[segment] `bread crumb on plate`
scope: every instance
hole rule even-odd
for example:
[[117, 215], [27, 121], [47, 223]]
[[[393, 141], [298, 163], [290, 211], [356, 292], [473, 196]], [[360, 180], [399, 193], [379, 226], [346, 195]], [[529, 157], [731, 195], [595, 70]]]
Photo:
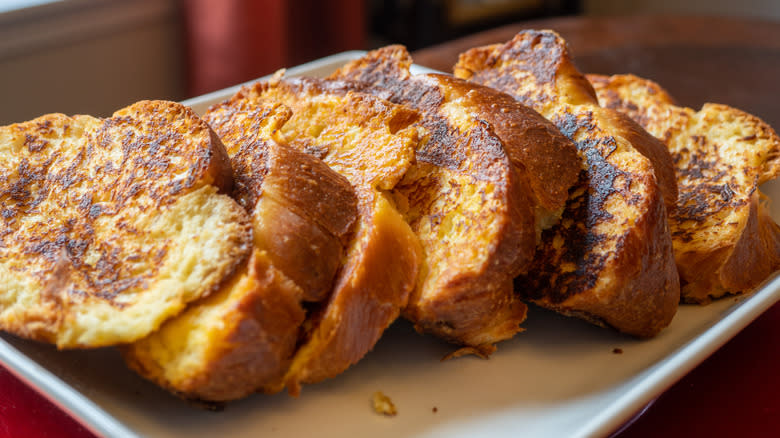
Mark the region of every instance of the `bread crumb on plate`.
[[496, 346], [489, 344], [484, 345], [476, 346], [465, 346], [458, 349], [444, 356], [440, 361], [443, 362], [452, 359], [467, 355], [473, 355], [477, 356], [482, 359], [488, 359], [491, 354], [496, 350]]
[[391, 399], [386, 395], [380, 391], [376, 391], [373, 395], [372, 402], [373, 408], [375, 413], [380, 414], [387, 416], [397, 416], [397, 410]]

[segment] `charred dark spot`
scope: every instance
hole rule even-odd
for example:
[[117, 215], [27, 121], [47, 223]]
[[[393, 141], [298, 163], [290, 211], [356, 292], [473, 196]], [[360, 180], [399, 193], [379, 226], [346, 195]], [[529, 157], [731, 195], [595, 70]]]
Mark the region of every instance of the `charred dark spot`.
[[[614, 216], [606, 210], [605, 205], [610, 196], [619, 196], [630, 203], [635, 195], [629, 191], [631, 174], [621, 170], [610, 163], [607, 158], [616, 150], [617, 144], [612, 136], [593, 137], [595, 131], [590, 113], [577, 115], [568, 113], [554, 121], [564, 135], [574, 140], [580, 130], [587, 130], [590, 134], [583, 136], [584, 140], [575, 141], [581, 157], [587, 162], [587, 169], [581, 172], [578, 183], [572, 188], [561, 221], [555, 226], [543, 232], [541, 242], [538, 247], [533, 265], [528, 272], [534, 272], [534, 276], [520, 277], [515, 281], [515, 289], [523, 297], [531, 300], [544, 299], [556, 303], [561, 303], [573, 295], [593, 288], [600, 277], [602, 270], [612, 254], [599, 249], [611, 239], [617, 239], [614, 243], [619, 250], [622, 236], [612, 237], [598, 233], [593, 229], [596, 225], [614, 220]], [[553, 248], [553, 241], [563, 241], [562, 248]], [[562, 270], [562, 266], [567, 266], [567, 271]], [[615, 184], [619, 178], [622, 184]], [[573, 266], [573, 270], [568, 270], [568, 266]]]
[[[171, 112], [152, 107], [144, 109], [143, 120], [134, 115], [105, 119], [100, 126], [75, 145], [63, 143], [63, 147], [79, 149], [57, 150], [60, 144], [49, 139], [67, 134], [69, 126], [47, 120], [29, 125], [30, 134], [22, 138], [29, 155], [21, 159], [16, 167], [0, 169], [0, 220], [0, 247], [13, 250], [21, 256], [12, 269], [27, 272], [45, 282], [51, 275], [53, 266], [68, 265], [68, 293], [74, 296], [92, 296], [106, 299], [117, 305], [112, 299], [131, 288], [140, 287], [148, 276], [153, 275], [160, 265], [153, 262], [166, 253], [165, 242], [154, 242], [140, 261], [152, 259], [141, 277], [129, 270], [138, 268], [125, 265], [131, 255], [125, 255], [128, 234], [143, 234], [116, 214], [127, 214], [128, 201], [133, 201], [132, 211], [146, 211], [176, 200], [166, 188], [171, 181], [170, 175], [187, 175], [178, 183], [177, 194], [191, 187], [209, 170], [211, 161], [210, 145], [205, 140], [200, 147], [193, 141], [186, 148], [181, 134], [175, 130], [189, 130], [193, 136], [202, 128], [188, 120], [171, 118]], [[115, 216], [114, 234], [103, 236], [97, 246], [94, 223], [97, 219], [108, 215]], [[21, 215], [36, 216], [34, 221], [16, 220]], [[120, 159], [106, 159], [114, 150], [121, 155]], [[126, 249], [137, 257], [139, 247]], [[97, 254], [98, 262], [91, 262]]]
[[[65, 246], [67, 250], [69, 255], [76, 260], [83, 256], [88, 248], [90, 244], [91, 238], [85, 238], [83, 239], [69, 239], [65, 242]], [[88, 233], [89, 236], [93, 233]]]
[[723, 184], [721, 187], [720, 194], [724, 202], [728, 202], [727, 203], [731, 201], [734, 195], [734, 193], [728, 184]]
[[85, 194], [80, 197], [79, 205], [78, 203], [78, 208], [83, 211], [85, 211], [89, 209], [92, 203], [92, 199], [90, 195], [89, 194]]
[[90, 207], [89, 214], [90, 219], [94, 219], [101, 215], [102, 211], [103, 211], [102, 206], [98, 204], [95, 204]]
[[[710, 157], [705, 153], [692, 153], [687, 149], [683, 149], [673, 155], [681, 185], [679, 192], [676, 209], [670, 212], [670, 216], [679, 223], [692, 222], [704, 222], [715, 213], [725, 210], [733, 209], [744, 204], [744, 200], [740, 201], [731, 187], [737, 185], [733, 180], [733, 168], [722, 162], [717, 162], [717, 157]], [[699, 136], [692, 136], [692, 141], [701, 143], [697, 150], [706, 151], [706, 138]], [[677, 230], [674, 235], [682, 240], [689, 241], [694, 236], [687, 236], [687, 231]]]
[[330, 149], [326, 145], [316, 144], [318, 145], [313, 144], [309, 144], [302, 148], [303, 152], [307, 154], [315, 157], [319, 159], [324, 159], [327, 155]]
[[30, 153], [36, 153], [41, 151], [49, 145], [48, 141], [42, 138], [28, 134], [26, 134], [24, 144], [27, 148]]
[[466, 158], [465, 151], [453, 147], [460, 133], [450, 126], [446, 119], [440, 116], [433, 116], [428, 118], [422, 123], [427, 131], [427, 137], [421, 141], [416, 153], [417, 159], [423, 162], [429, 163], [437, 166], [452, 169], [458, 169]]
[[23, 249], [24, 253], [29, 254], [38, 255], [50, 261], [56, 261], [59, 255], [61, 248], [63, 248], [62, 238], [65, 236], [59, 236], [54, 241], [50, 240], [36, 241], [31, 242]]
[[[161, 147], [159, 142], [154, 140], [152, 140], [147, 143], [148, 145], [148, 152], [153, 155], [160, 151]], [[157, 163], [152, 163], [155, 164]]]
[[560, 43], [557, 36], [549, 32], [535, 31], [528, 30], [521, 33], [507, 44], [501, 55], [502, 60], [522, 64], [526, 70], [532, 73], [538, 83], [553, 83], [562, 57], [567, 56], [564, 52], [565, 45]]

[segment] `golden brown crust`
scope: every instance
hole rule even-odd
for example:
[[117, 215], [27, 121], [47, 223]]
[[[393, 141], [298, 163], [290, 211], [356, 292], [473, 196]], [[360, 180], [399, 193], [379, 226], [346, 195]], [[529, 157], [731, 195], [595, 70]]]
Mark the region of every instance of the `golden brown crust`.
[[247, 266], [212, 297], [195, 303], [182, 315], [172, 320], [150, 336], [125, 348], [124, 355], [136, 372], [183, 397], [214, 401], [227, 401], [256, 392], [276, 392], [282, 389], [285, 376], [303, 335], [305, 317], [304, 302], [319, 302], [329, 297], [348, 244], [352, 239], [357, 214], [357, 196], [347, 180], [318, 159], [288, 146], [279, 133], [281, 128], [292, 116], [292, 111], [278, 103], [253, 101], [240, 92], [232, 99], [211, 108], [204, 118], [224, 140], [237, 174], [236, 194], [252, 212], [255, 253]]
[[240, 96], [243, 105], [264, 107], [281, 103], [292, 110], [292, 116], [279, 131], [281, 139], [301, 151], [316, 155], [350, 182], [358, 193], [359, 209], [356, 231], [344, 256], [337, 258], [342, 264], [332, 292], [327, 300], [312, 306], [304, 326], [292, 365], [275, 390], [287, 386], [291, 394], [298, 395], [302, 384], [314, 383], [335, 376], [360, 359], [371, 349], [386, 328], [395, 320], [406, 303], [417, 276], [420, 259], [419, 243], [409, 227], [383, 192], [394, 187], [413, 163], [417, 132], [411, 125], [419, 116], [416, 112], [369, 95], [353, 92], [344, 82], [309, 79], [282, 79], [278, 77], [267, 83], [261, 83], [245, 88]]
[[[116, 112], [110, 119], [97, 119], [87, 116], [49, 115], [27, 122], [0, 128], [0, 158], [2, 213], [2, 268], [7, 281], [0, 318], [2, 328], [35, 339], [56, 343], [62, 348], [103, 346], [132, 341], [151, 332], [165, 319], [179, 312], [186, 303], [212, 292], [248, 253], [252, 233], [245, 212], [225, 195], [216, 195], [216, 190], [230, 191], [232, 172], [222, 145], [206, 124], [189, 109], [173, 102], [143, 101]], [[197, 256], [192, 246], [204, 246], [204, 254], [193, 270], [179, 268]], [[200, 234], [193, 230], [210, 222], [211, 229]], [[219, 213], [210, 217], [205, 208], [216, 208]], [[222, 233], [222, 242], [213, 239], [215, 233]]]
[[520, 295], [542, 306], [639, 336], [652, 336], [668, 325], [676, 311], [679, 291], [664, 203], [673, 203], [676, 196], [676, 185], [669, 155], [661, 143], [616, 112], [599, 107], [592, 87], [572, 64], [565, 42], [552, 31], [524, 31], [505, 44], [473, 49], [461, 55], [455, 70], [457, 76], [498, 88], [532, 107], [550, 120], [577, 145], [584, 168], [577, 186], [571, 190], [560, 223], [544, 233], [529, 273], [515, 279], [515, 288]]
[[280, 381], [292, 358], [305, 312], [301, 305], [302, 290], [274, 267], [266, 252], [256, 249], [250, 260], [220, 291], [193, 305], [181, 315], [165, 324], [153, 335], [122, 349], [123, 357], [130, 368], [159, 385], [185, 398], [212, 401], [226, 401], [241, 398], [257, 391], [274, 390], [272, 385]]
[[446, 75], [433, 75], [438, 83], [438, 87], [446, 92], [448, 101], [456, 100], [478, 118], [487, 122], [504, 145], [507, 155], [520, 174], [528, 181], [534, 204], [549, 211], [555, 211], [561, 208], [566, 200], [569, 188], [575, 183], [580, 167], [576, 149], [569, 139], [538, 113], [527, 106], [520, 105], [510, 96], [492, 88], [470, 83]]
[[504, 44], [474, 48], [460, 55], [454, 70], [455, 76], [505, 91], [513, 89], [512, 96], [544, 115], [555, 112], [561, 103], [589, 108], [602, 119], [611, 125], [610, 134], [617, 137], [627, 134], [631, 136], [630, 141], [635, 141], [634, 147], [651, 160], [667, 208], [673, 208], [677, 195], [677, 188], [673, 164], [666, 149], [662, 143], [636, 129], [635, 125], [610, 109], [599, 108], [595, 90], [587, 79], [573, 64], [566, 42], [556, 32], [544, 30], [530, 30], [518, 33], [513, 39]]
[[758, 118], [724, 105], [707, 104], [698, 112], [674, 105], [674, 99], [656, 83], [631, 75], [616, 75], [611, 77], [590, 76], [604, 105], [620, 110], [634, 119], [651, 133], [666, 143], [675, 161], [680, 191], [676, 209], [670, 212], [669, 221], [674, 241], [675, 256], [683, 285], [683, 301], [705, 302], [728, 293], [740, 293], [749, 291], [780, 267], [778, 247], [778, 228], [760, 202], [759, 184], [780, 174], [780, 140], [771, 128]]
[[422, 252], [417, 239], [389, 201], [377, 192], [365, 191], [361, 200], [362, 227], [358, 230], [356, 238], [348, 253], [332, 295], [321, 311], [315, 328], [310, 333], [307, 341], [296, 354], [293, 363], [285, 377], [285, 384], [292, 395], [299, 395], [301, 384], [314, 383], [334, 377], [359, 360], [374, 346], [384, 331], [399, 315], [400, 311], [408, 302], [409, 294], [414, 286]]
[[256, 247], [266, 249], [275, 266], [302, 288], [306, 301], [321, 301], [329, 294], [346, 245], [351, 238], [357, 214], [357, 198], [351, 185], [344, 177], [333, 171], [319, 159], [287, 146], [279, 137], [282, 127], [292, 116], [290, 109], [277, 103], [253, 104], [247, 87], [227, 101], [212, 107], [204, 117], [224, 141], [237, 175], [237, 197], [253, 215]]
[[502, 93], [444, 75], [410, 76], [411, 57], [402, 46], [387, 46], [344, 66], [332, 77], [356, 81], [367, 91], [419, 110], [423, 115], [418, 124], [426, 132], [416, 152], [418, 162], [393, 192], [405, 207], [406, 218], [422, 242], [426, 257], [423, 274], [404, 314], [421, 332], [430, 332], [453, 342], [470, 345], [487, 345], [511, 337], [520, 330], [519, 324], [525, 319], [526, 306], [512, 294], [511, 277], [526, 269], [533, 253], [537, 225], [534, 215], [550, 223], [565, 200], [567, 190], [575, 180], [580, 167], [575, 149], [549, 122]]
[[759, 193], [755, 193], [751, 198], [751, 208], [748, 221], [730, 256], [719, 270], [719, 276], [724, 289], [730, 292], [735, 291], [750, 291], [780, 268], [780, 226], [771, 218], [766, 207], [761, 204]]
[[[552, 211], [559, 209], [565, 201], [566, 192], [576, 179], [578, 169], [575, 148], [548, 122], [532, 109], [518, 104], [509, 96], [491, 88], [465, 82], [446, 75], [431, 74], [417, 81], [407, 81], [410, 77], [408, 69], [411, 64], [411, 57], [401, 45], [382, 48], [346, 65], [336, 72], [333, 77], [354, 80], [371, 89], [366, 90], [432, 115], [440, 111], [440, 105], [454, 101], [473, 112], [477, 118], [488, 123], [505, 145], [506, 152], [518, 170], [530, 185], [535, 204]], [[428, 149], [417, 150], [418, 159], [443, 167], [457, 167], [456, 151], [441, 150], [443, 141], [434, 140], [427, 144]], [[443, 128], [429, 120], [421, 122], [433, 133]], [[491, 162], [489, 157], [474, 159], [474, 163]], [[475, 149], [475, 153], [486, 154]]]

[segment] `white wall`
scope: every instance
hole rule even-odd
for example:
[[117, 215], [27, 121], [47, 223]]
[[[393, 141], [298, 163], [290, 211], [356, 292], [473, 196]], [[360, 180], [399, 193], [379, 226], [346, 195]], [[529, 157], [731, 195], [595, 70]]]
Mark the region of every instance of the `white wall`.
[[29, 9], [0, 14], [0, 125], [26, 120], [49, 112], [78, 113], [105, 116], [122, 107], [141, 99], [181, 99], [183, 95], [183, 50], [176, 0], [66, 0]]
[[776, 0], [583, 0], [583, 9], [586, 14], [595, 15], [613, 15], [646, 13], [659, 14], [670, 13], [712, 15], [727, 15], [776, 19], [780, 19], [780, 1]]

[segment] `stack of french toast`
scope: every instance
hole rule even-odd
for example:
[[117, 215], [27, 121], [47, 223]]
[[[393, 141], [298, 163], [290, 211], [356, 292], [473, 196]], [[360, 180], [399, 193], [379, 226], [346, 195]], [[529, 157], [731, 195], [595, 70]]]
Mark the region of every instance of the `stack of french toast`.
[[385, 46], [347, 64], [326, 78], [286, 78], [283, 72], [244, 88], [201, 115], [176, 102], [140, 101], [106, 118], [52, 114], [0, 128], [0, 330], [67, 349], [118, 346], [129, 368], [182, 398], [217, 402], [235, 400], [256, 392], [300, 394], [302, 386], [337, 376], [361, 359], [398, 317], [409, 319], [416, 329], [459, 345], [454, 354], [493, 354], [497, 343], [521, 333], [529, 303], [645, 339], [656, 335], [671, 323], [680, 302], [703, 304], [726, 295], [749, 293], [780, 268], [780, 228], [770, 217], [758, 186], [780, 174], [780, 137], [760, 119], [725, 105], [707, 104], [700, 111], [679, 107], [658, 84], [632, 75], [586, 76], [575, 68], [565, 41], [553, 31], [523, 31], [506, 43], [474, 48], [461, 55], [451, 74], [411, 74], [412, 58], [403, 46]]

